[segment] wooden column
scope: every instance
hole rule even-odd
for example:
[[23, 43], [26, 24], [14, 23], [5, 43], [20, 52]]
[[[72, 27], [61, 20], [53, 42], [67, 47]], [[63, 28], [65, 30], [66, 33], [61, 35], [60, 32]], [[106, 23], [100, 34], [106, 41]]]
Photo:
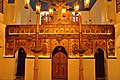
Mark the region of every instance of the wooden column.
[[38, 67], [39, 63], [38, 58], [38, 54], [40, 51], [39, 47], [38, 49], [38, 45], [39, 33], [39, 26], [40, 18], [40, 14], [37, 14], [37, 19], [36, 23], [37, 21], [36, 31], [36, 35], [35, 46], [35, 50], [33, 51], [35, 56], [34, 63], [34, 73], [33, 80], [38, 80]]
[[35, 53], [34, 66], [34, 73], [33, 80], [38, 80], [38, 53]]
[[84, 80], [83, 69], [83, 54], [81, 53], [79, 53], [79, 80]]
[[79, 80], [84, 80], [83, 71], [83, 56], [84, 50], [81, 44], [82, 44], [82, 21], [80, 13], [78, 17], [79, 21], [78, 19], [79, 23], [79, 51], [78, 49], [79, 55]]

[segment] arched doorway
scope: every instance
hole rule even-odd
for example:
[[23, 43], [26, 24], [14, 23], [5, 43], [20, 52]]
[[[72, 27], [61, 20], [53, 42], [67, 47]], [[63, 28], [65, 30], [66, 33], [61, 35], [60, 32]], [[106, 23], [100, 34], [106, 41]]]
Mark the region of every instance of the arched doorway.
[[26, 54], [24, 49], [23, 48], [19, 48], [18, 53], [17, 62], [17, 66], [16, 79], [24, 80], [25, 70], [25, 62]]
[[95, 68], [96, 80], [105, 80], [105, 71], [104, 58], [104, 51], [100, 48], [98, 48], [97, 51], [94, 56], [95, 58]]
[[67, 80], [68, 78], [68, 66], [67, 53], [64, 47], [62, 46], [58, 46], [53, 50], [52, 57], [52, 80]]

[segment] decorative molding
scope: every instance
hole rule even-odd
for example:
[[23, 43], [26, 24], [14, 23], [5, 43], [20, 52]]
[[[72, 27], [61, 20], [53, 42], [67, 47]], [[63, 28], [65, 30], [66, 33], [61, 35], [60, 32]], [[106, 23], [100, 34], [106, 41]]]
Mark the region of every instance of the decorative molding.
[[[41, 25], [40, 28], [40, 32], [38, 37], [39, 39], [38, 47], [40, 50], [39, 54], [39, 58], [51, 58], [51, 55], [53, 51], [56, 46], [63, 46], [68, 54], [68, 57], [71, 58], [79, 58], [79, 53], [74, 52], [75, 50], [79, 48], [79, 26], [75, 24], [76, 25], [60, 24], [55, 25], [51, 24], [53, 25]], [[7, 57], [11, 56], [13, 57], [15, 52], [21, 47], [23, 47], [25, 50], [27, 54], [27, 57], [34, 57], [34, 53], [30, 50], [33, 50], [35, 47], [35, 29], [36, 25], [7, 25], [6, 30], [5, 54], [3, 54]], [[102, 48], [105, 51], [107, 51], [107, 54], [110, 53], [109, 49], [108, 49], [109, 47], [107, 43], [109, 40], [113, 40], [114, 42], [115, 37], [114, 26], [112, 25], [82, 25], [83, 30], [82, 31], [82, 42], [83, 46], [86, 51], [83, 56], [85, 58], [94, 58], [94, 54], [96, 49], [98, 48]], [[113, 57], [117, 55], [108, 55], [109, 59], [111, 56]], [[115, 54], [114, 52], [113, 54]]]
[[116, 8], [117, 14], [120, 10], [120, 0], [116, 0]]

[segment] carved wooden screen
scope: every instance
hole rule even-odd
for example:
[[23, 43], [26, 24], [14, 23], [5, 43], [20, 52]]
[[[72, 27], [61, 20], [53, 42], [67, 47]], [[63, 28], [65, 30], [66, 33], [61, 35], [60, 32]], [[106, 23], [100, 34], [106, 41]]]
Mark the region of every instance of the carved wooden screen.
[[60, 52], [58, 52], [53, 56], [52, 63], [52, 80], [67, 80], [67, 56], [63, 53], [59, 51]]
[[116, 9], [117, 13], [120, 12], [120, 0], [116, 0]]

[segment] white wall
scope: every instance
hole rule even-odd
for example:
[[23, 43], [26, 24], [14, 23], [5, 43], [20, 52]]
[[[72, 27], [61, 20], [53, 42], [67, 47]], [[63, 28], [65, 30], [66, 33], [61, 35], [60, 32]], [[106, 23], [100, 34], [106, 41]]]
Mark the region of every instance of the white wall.
[[[51, 78], [51, 59], [39, 59], [39, 65], [38, 63], [39, 67], [38, 71], [39, 71], [38, 75], [38, 79], [41, 80], [50, 80]], [[34, 59], [26, 59], [25, 72], [25, 80], [33, 80], [33, 75], [34, 71], [33, 73], [34, 69], [33, 70], [34, 66]]]
[[[29, 9], [24, 9], [23, 7], [21, 19], [21, 24], [36, 24], [36, 16], [37, 16], [35, 11], [32, 10], [30, 6], [29, 5]], [[31, 20], [31, 21], [30, 22], [30, 20]]]
[[[92, 8], [90, 12], [90, 17], [91, 19], [93, 24], [114, 24], [116, 20], [115, 18], [116, 14], [116, 5], [115, 7], [116, 0], [113, 0], [110, 2], [106, 0], [97, 0], [93, 7]], [[114, 21], [110, 22], [110, 20], [111, 19]]]
[[15, 12], [14, 14], [15, 6], [14, 4], [8, 4], [8, 0], [4, 0], [4, 8], [3, 12], [4, 18], [4, 23], [7, 24], [13, 24], [14, 16]]
[[101, 10], [102, 4], [104, 0], [97, 0], [93, 7], [92, 8], [90, 12], [91, 14], [91, 20], [93, 24], [101, 24], [102, 23], [101, 20]]
[[[22, 0], [16, 0], [15, 3], [16, 4], [7, 4], [7, 0], [5, 3], [5, 8], [6, 10], [4, 11], [5, 19], [5, 23], [8, 24], [36, 24], [36, 12], [32, 10], [30, 6], [28, 7], [30, 8], [26, 9], [24, 7], [24, 1]], [[99, 24], [103, 23], [103, 22], [105, 15], [104, 16], [102, 12], [104, 8], [103, 4], [104, 6], [103, 2], [104, 4], [104, 0], [100, 1], [102, 0], [97, 0], [92, 9], [90, 10], [92, 11], [82, 11], [82, 23], [85, 24], [92, 24], [90, 23], [95, 24]], [[31, 20], [31, 21], [28, 20], [32, 19]], [[88, 20], [92, 19], [91, 20], [91, 21]]]
[[[0, 80], [13, 80], [15, 77], [14, 71], [15, 71], [14, 59], [12, 57], [11, 59], [5, 58], [4, 60], [3, 58], [2, 66], [3, 64], [1, 71], [3, 72], [1, 73], [0, 74]], [[52, 76], [52, 66], [51, 59], [39, 59], [39, 68], [38, 79], [41, 80], [51, 80]], [[79, 59], [68, 59], [68, 80], [79, 80]], [[90, 60], [90, 59], [87, 60], [86, 58], [83, 62], [83, 64], [84, 70], [83, 68], [84, 76], [84, 80], [95, 80], [95, 76], [94, 65], [94, 59]], [[33, 73], [34, 69], [33, 71], [34, 65], [34, 59], [26, 59], [25, 72], [25, 80], [33, 80]]]
[[84, 80], [95, 80], [95, 59], [85, 59], [83, 60], [84, 74]]
[[15, 3], [14, 16], [14, 22], [17, 24], [21, 24], [21, 20], [23, 13], [22, 15], [22, 11], [24, 8], [23, 4], [24, 6], [24, 0], [16, 0]]
[[77, 59], [72, 59], [74, 60], [69, 59], [68, 62], [68, 80], [78, 80], [79, 78], [79, 60]]
[[[119, 76], [120, 72], [120, 53], [119, 55], [120, 51], [120, 34], [119, 35], [116, 39], [116, 50], [115, 51], [117, 55], [117, 59], [109, 59], [108, 62], [108, 80], [119, 80], [120, 78], [120, 74]], [[119, 28], [119, 32], [120, 32], [120, 28]], [[120, 27], [120, 23], [119, 26]]]
[[82, 24], [91, 24], [93, 22], [88, 21], [91, 19], [91, 15], [90, 11], [81, 11], [82, 20]]
[[14, 75], [14, 59], [12, 58], [3, 58], [3, 55], [5, 51], [4, 48], [5, 50], [5, 26], [7, 26], [1, 23], [0, 24], [0, 47], [1, 45], [0, 52], [0, 80], [5, 80], [6, 79], [13, 80], [14, 76], [13, 73]]
[[120, 21], [120, 12], [116, 14], [116, 23], [119, 23]]
[[4, 14], [0, 13], [0, 23], [4, 23], [3, 15]]
[[22, 11], [24, 7], [25, 6], [21, 6], [24, 4], [24, 0], [16, 0], [15, 3], [9, 3], [8, 5], [8, 0], [4, 0], [4, 9], [3, 14], [4, 12], [4, 18], [5, 24], [9, 25], [10, 24], [11, 25], [16, 24], [20, 24], [21, 23], [21, 19]]
[[[108, 62], [108, 80], [119, 80], [120, 78], [120, 74], [119, 76], [120, 72], [120, 53], [119, 55], [120, 51], [120, 22], [118, 21], [119, 22], [115, 24], [115, 52], [117, 56], [117, 59], [109, 59]], [[120, 17], [120, 14], [117, 14], [118, 17]]]

